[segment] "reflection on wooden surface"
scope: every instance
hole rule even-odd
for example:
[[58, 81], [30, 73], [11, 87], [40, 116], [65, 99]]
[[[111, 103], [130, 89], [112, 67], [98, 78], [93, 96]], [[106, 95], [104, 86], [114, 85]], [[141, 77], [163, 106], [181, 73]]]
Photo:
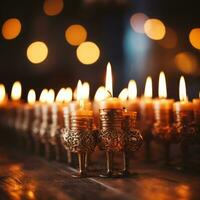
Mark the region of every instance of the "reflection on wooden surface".
[[199, 200], [200, 196], [199, 192], [200, 186], [200, 181], [199, 174], [195, 174], [172, 171], [161, 169], [152, 165], [145, 166], [137, 165], [136, 163], [134, 171], [138, 171], [138, 175], [132, 178], [122, 179], [107, 179], [97, 178], [75, 179], [71, 177], [72, 170], [71, 168], [67, 168], [65, 164], [61, 164], [54, 162], [48, 162], [36, 157], [24, 155], [20, 153], [13, 152], [0, 149], [0, 200], [55, 200], [74, 199], [78, 200], [87, 199], [105, 199], [120, 199], [151, 200]]

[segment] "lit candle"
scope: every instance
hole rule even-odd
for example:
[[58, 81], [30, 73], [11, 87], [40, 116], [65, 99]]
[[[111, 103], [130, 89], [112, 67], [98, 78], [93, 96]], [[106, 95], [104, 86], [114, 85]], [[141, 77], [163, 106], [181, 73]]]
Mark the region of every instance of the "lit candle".
[[119, 99], [115, 97], [113, 97], [113, 93], [112, 80], [112, 72], [110, 63], [108, 63], [107, 67], [106, 76], [106, 80], [105, 87], [108, 92], [111, 96], [112, 97], [107, 98], [104, 100], [100, 102], [100, 109], [123, 109], [123, 106], [120, 100], [121, 99]]
[[139, 104], [140, 100], [141, 99], [137, 98], [137, 85], [135, 81], [136, 80], [130, 80], [128, 86], [128, 100], [126, 103], [125, 100], [123, 106], [129, 111], [133, 111], [137, 112], [137, 116], [139, 117]]
[[74, 177], [86, 177], [87, 175], [87, 164], [88, 154], [94, 151], [95, 146], [96, 144], [94, 139], [93, 126], [93, 112], [91, 109], [91, 102], [89, 102], [89, 85], [90, 84], [86, 83], [82, 85], [81, 81], [79, 79], [77, 86], [77, 90], [76, 96], [77, 94], [77, 100], [69, 104], [70, 117], [70, 121], [69, 128], [63, 130], [63, 144], [65, 148], [71, 152], [76, 153], [78, 154], [79, 166], [79, 173], [74, 175]]
[[75, 111], [78, 110], [81, 112], [80, 110], [84, 111], [85, 113], [85, 110], [92, 110], [92, 104], [89, 100], [89, 85], [86, 81], [83, 85], [81, 81], [82, 80], [79, 80], [77, 85], [76, 92], [76, 100], [69, 103], [69, 109], [70, 113]]
[[31, 133], [32, 129], [32, 125], [34, 118], [34, 105], [36, 101], [36, 94], [34, 90], [32, 89], [30, 90], [29, 91], [27, 97], [27, 104], [24, 104], [23, 109], [23, 118], [21, 124], [21, 130], [25, 139], [25, 143], [27, 150], [30, 150], [32, 146], [32, 141], [33, 139]]
[[108, 92], [104, 86], [100, 86], [97, 90], [94, 97], [93, 107], [94, 117], [94, 124], [96, 129], [100, 128], [99, 127], [99, 107], [100, 109], [99, 103], [103, 100], [108, 99], [106, 98], [110, 97], [110, 93]]
[[142, 128], [144, 125], [151, 126], [153, 123], [154, 119], [153, 102], [152, 98], [153, 94], [152, 87], [152, 81], [151, 77], [147, 77], [145, 86], [144, 95], [140, 100], [139, 104], [140, 108], [140, 119], [142, 124]]
[[[173, 109], [173, 105], [174, 101], [173, 99], [167, 99], [167, 90], [165, 74], [162, 71], [159, 76], [159, 81], [158, 94], [159, 98], [155, 99], [154, 102], [154, 109], [155, 117], [156, 123], [155, 121], [156, 126], [163, 127], [167, 126], [169, 127], [172, 122]], [[164, 133], [167, 134], [167, 133], [168, 132]], [[167, 136], [170, 137], [170, 135]]]
[[124, 133], [122, 129], [123, 111], [123, 106], [119, 98], [116, 98], [112, 97], [113, 93], [112, 82], [112, 77], [111, 66], [109, 62], [107, 66], [106, 77], [106, 83], [105, 87], [111, 96], [99, 102], [99, 107], [100, 107], [99, 111], [100, 119], [100, 128], [99, 137], [100, 143], [99, 145], [101, 149], [105, 149], [106, 153], [107, 170], [105, 174], [101, 175], [103, 177], [112, 177], [113, 175], [113, 152], [119, 151], [123, 150], [124, 146]]
[[181, 114], [182, 118], [181, 116], [182, 120], [183, 118], [187, 120], [185, 121], [191, 121], [193, 117], [192, 118], [193, 114], [193, 106], [192, 102], [189, 102], [188, 99], [186, 92], [186, 87], [185, 80], [183, 76], [181, 76], [179, 86], [179, 97], [180, 101], [174, 103], [173, 108], [174, 111], [177, 115], [176, 116]]
[[6, 122], [7, 109], [8, 99], [6, 93], [5, 86], [2, 84], [0, 84], [0, 122], [2, 126], [5, 126], [4, 122]]
[[173, 106], [174, 116], [174, 131], [175, 129], [177, 135], [180, 137], [181, 141], [180, 145], [182, 154], [182, 161], [183, 167], [186, 167], [188, 165], [188, 161], [189, 157], [188, 152], [189, 145], [191, 141], [194, 142], [197, 131], [196, 133], [195, 127], [193, 121], [194, 121], [193, 104], [192, 102], [188, 101], [188, 97], [187, 97], [185, 80], [183, 76], [181, 76], [179, 84], [179, 97], [180, 101], [175, 102]]
[[7, 97], [5, 87], [3, 84], [0, 84], [0, 109], [6, 105], [7, 101]]
[[170, 160], [170, 143], [175, 141], [172, 140], [174, 134], [172, 121], [173, 117], [173, 104], [174, 100], [172, 99], [167, 99], [167, 89], [166, 80], [164, 72], [161, 72], [159, 76], [158, 94], [159, 98], [155, 99], [154, 102], [154, 107], [155, 119], [154, 126], [152, 132], [155, 138], [156, 139], [161, 140], [159, 141], [164, 142], [165, 150], [165, 164], [169, 164]]
[[[50, 144], [54, 146], [55, 148], [55, 152], [56, 160], [58, 161], [62, 161], [64, 157], [62, 156], [63, 150], [62, 146], [61, 145], [62, 139], [61, 135], [63, 128], [69, 128], [69, 118], [68, 105], [69, 103], [72, 99], [72, 92], [71, 88], [61, 88], [56, 97], [55, 101], [52, 105], [52, 110], [51, 112], [52, 116], [51, 115], [52, 121], [51, 119], [52, 123], [50, 125], [49, 140]], [[68, 151], [67, 157], [68, 155], [68, 162], [71, 162], [71, 153], [70, 155]], [[67, 109], [67, 113], [66, 111]]]
[[32, 126], [32, 136], [34, 140], [34, 150], [36, 154], [39, 154], [40, 152], [40, 129], [42, 121], [42, 105], [44, 105], [46, 103], [48, 94], [48, 90], [47, 89], [43, 89], [41, 93], [39, 98], [39, 102], [35, 102], [34, 105], [34, 118]]
[[193, 107], [194, 113], [195, 121], [197, 125], [200, 125], [200, 91], [199, 93], [199, 98], [197, 98], [193, 99]]
[[18, 81], [17, 81], [15, 82], [14, 83], [12, 87], [11, 93], [11, 97], [12, 101], [9, 104], [11, 111], [10, 110], [11, 116], [10, 120], [10, 125], [16, 127], [14, 128], [18, 128], [18, 119], [22, 118], [21, 117], [22, 111], [22, 105], [23, 107], [21, 99], [22, 89], [21, 83]]

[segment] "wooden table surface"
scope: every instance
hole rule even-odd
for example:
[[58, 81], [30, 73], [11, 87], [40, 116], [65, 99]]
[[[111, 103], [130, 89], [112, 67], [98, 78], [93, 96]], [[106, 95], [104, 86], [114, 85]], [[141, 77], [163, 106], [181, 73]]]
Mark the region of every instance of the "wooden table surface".
[[134, 169], [139, 174], [136, 176], [131, 178], [121, 179], [123, 178], [109, 179], [105, 179], [96, 177], [80, 179], [72, 178], [71, 175], [75, 169], [68, 167], [63, 163], [58, 163], [54, 161], [49, 162], [42, 158], [20, 152], [16, 152], [16, 150], [9, 150], [4, 148], [0, 148], [0, 200], [20, 200], [24, 199], [31, 200], [84, 200], [118, 199], [149, 200], [200, 200], [200, 175], [197, 173], [177, 171], [160, 167], [150, 164], [135, 164]]

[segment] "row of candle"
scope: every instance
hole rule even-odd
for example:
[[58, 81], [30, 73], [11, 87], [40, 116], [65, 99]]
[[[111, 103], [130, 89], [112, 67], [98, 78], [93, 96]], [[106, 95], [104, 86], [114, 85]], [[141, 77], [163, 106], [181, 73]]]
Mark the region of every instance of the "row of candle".
[[[188, 101], [186, 90], [185, 80], [182, 76], [180, 80], [179, 91], [179, 95], [180, 101], [174, 102], [174, 99], [167, 99], [167, 91], [165, 75], [161, 71], [159, 78], [159, 91], [158, 89], [159, 98], [153, 99], [152, 96], [152, 81], [151, 76], [147, 78], [145, 87], [144, 96], [140, 98], [137, 98], [137, 89], [135, 81], [131, 80], [128, 85], [128, 88], [123, 89], [120, 94], [118, 98], [113, 98], [112, 79], [111, 67], [108, 63], [107, 70], [106, 82], [105, 87], [101, 86], [97, 91], [94, 98], [94, 112], [97, 113], [99, 108], [99, 102], [104, 107], [113, 108], [124, 107], [126, 110], [137, 111], [146, 122], [153, 123], [154, 119], [154, 110], [167, 111], [175, 111], [188, 113], [194, 111], [195, 115], [195, 119], [199, 122], [200, 102], [200, 98], [193, 99], [193, 102]], [[29, 106], [32, 106], [40, 104], [46, 104], [51, 105], [56, 104], [61, 107], [70, 103], [70, 108], [71, 112], [75, 112], [79, 106], [81, 108], [77, 114], [85, 114], [85, 110], [92, 106], [89, 100], [89, 84], [86, 82], [82, 84], [80, 80], [74, 93], [75, 101], [72, 101], [72, 96], [73, 96], [71, 88], [66, 89], [62, 88], [58, 93], [55, 100], [55, 94], [53, 89], [48, 90], [44, 89], [40, 95], [39, 102], [35, 101], [36, 99], [36, 95], [33, 89], [30, 90], [27, 98]], [[5, 91], [5, 88], [1, 83], [0, 88], [0, 107], [12, 106], [10, 105], [17, 106], [22, 105], [22, 102], [20, 101], [21, 93], [21, 85], [19, 82], [15, 82], [12, 89], [11, 96], [13, 101], [8, 101]]]
[[[24, 103], [20, 100], [22, 88], [20, 82], [15, 82], [12, 88], [11, 95], [12, 101], [9, 101], [6, 97], [5, 87], [0, 84], [0, 110], [6, 110], [5, 120], [17, 129], [23, 124], [22, 119], [19, 115], [23, 115], [23, 120], [26, 122], [30, 117], [30, 113], [34, 113], [32, 125], [33, 133], [39, 134], [39, 139], [44, 143], [48, 140], [44, 138], [45, 135], [52, 134], [47, 131], [50, 125], [50, 128], [54, 136], [57, 128], [65, 128], [74, 130], [81, 129], [94, 129], [101, 130], [104, 125], [112, 127], [109, 122], [104, 122], [105, 119], [101, 121], [101, 111], [105, 109], [122, 112], [124, 120], [127, 116], [134, 119], [135, 113], [139, 113], [139, 127], [144, 137], [145, 137], [145, 125], [151, 131], [158, 135], [162, 132], [164, 133], [164, 139], [168, 140], [173, 132], [170, 127], [174, 121], [182, 124], [188, 126], [195, 121], [198, 127], [200, 123], [200, 98], [193, 99], [193, 102], [189, 102], [187, 98], [185, 80], [181, 76], [179, 90], [180, 101], [176, 102], [172, 99], [167, 99], [167, 91], [165, 75], [161, 71], [159, 78], [159, 98], [153, 99], [152, 96], [152, 79], [148, 76], [145, 87], [144, 96], [140, 98], [137, 98], [137, 89], [135, 81], [131, 80], [126, 88], [121, 91], [118, 97], [113, 97], [112, 72], [110, 63], [108, 63], [107, 68], [105, 85], [98, 88], [95, 95], [93, 103], [89, 99], [89, 85], [87, 82], [83, 83], [79, 80], [74, 95], [74, 101], [72, 101], [73, 97], [73, 93], [71, 88], [63, 88], [60, 90], [55, 99], [55, 93], [53, 89], [48, 90], [44, 89], [40, 95], [39, 101], [36, 101], [36, 95], [33, 89], [29, 91], [27, 99], [28, 103]], [[65, 146], [72, 151], [78, 151], [71, 147], [69, 143]], [[116, 147], [111, 144], [108, 151], [109, 151]], [[87, 146], [86, 153], [92, 147]], [[121, 128], [121, 124], [114, 124], [118, 126]], [[92, 122], [90, 121], [94, 119], [94, 127]], [[122, 151], [124, 147], [119, 145]], [[187, 128], [186, 132], [190, 132]], [[91, 146], [96, 146], [92, 144]]]

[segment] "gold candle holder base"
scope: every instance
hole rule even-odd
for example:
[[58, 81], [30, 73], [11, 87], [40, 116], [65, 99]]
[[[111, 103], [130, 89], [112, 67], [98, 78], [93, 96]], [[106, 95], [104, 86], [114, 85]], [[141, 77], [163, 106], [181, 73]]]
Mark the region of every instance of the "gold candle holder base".
[[96, 145], [96, 142], [94, 136], [94, 131], [92, 130], [93, 126], [93, 121], [92, 116], [71, 116], [70, 118], [71, 124], [70, 129], [66, 130], [63, 135], [63, 144], [67, 150], [68, 149], [70, 152], [77, 153], [78, 155], [79, 166], [79, 170], [78, 174], [74, 174], [73, 177], [82, 178], [87, 177], [87, 168], [86, 170], [87, 164], [87, 154], [93, 152]]
[[193, 112], [192, 110], [185, 111], [181, 111], [177, 110], [179, 111], [174, 111], [174, 117], [175, 121], [173, 127], [174, 127], [174, 131], [179, 135], [180, 146], [182, 155], [182, 166], [178, 168], [180, 169], [184, 169], [187, 168], [189, 160], [189, 146], [194, 143], [198, 132], [195, 125], [194, 121], [194, 117]]
[[136, 175], [130, 173], [130, 152], [135, 152], [140, 149], [141, 146], [143, 142], [143, 139], [141, 134], [139, 130], [137, 129], [135, 129], [136, 119], [137, 113], [135, 112], [125, 112], [124, 111], [123, 116], [122, 128], [125, 134], [124, 133], [125, 141], [125, 145], [123, 151], [123, 170], [121, 174], [121, 176], [125, 177], [129, 177], [132, 175]]
[[114, 174], [113, 166], [113, 162], [114, 152], [118, 152], [123, 150], [124, 146], [124, 133], [122, 129], [122, 121], [123, 117], [122, 114], [122, 109], [100, 109], [100, 125], [99, 138], [99, 143], [100, 149], [105, 150], [106, 152], [106, 173], [101, 174], [100, 177], [106, 178], [115, 177], [116, 177], [116, 174]]

